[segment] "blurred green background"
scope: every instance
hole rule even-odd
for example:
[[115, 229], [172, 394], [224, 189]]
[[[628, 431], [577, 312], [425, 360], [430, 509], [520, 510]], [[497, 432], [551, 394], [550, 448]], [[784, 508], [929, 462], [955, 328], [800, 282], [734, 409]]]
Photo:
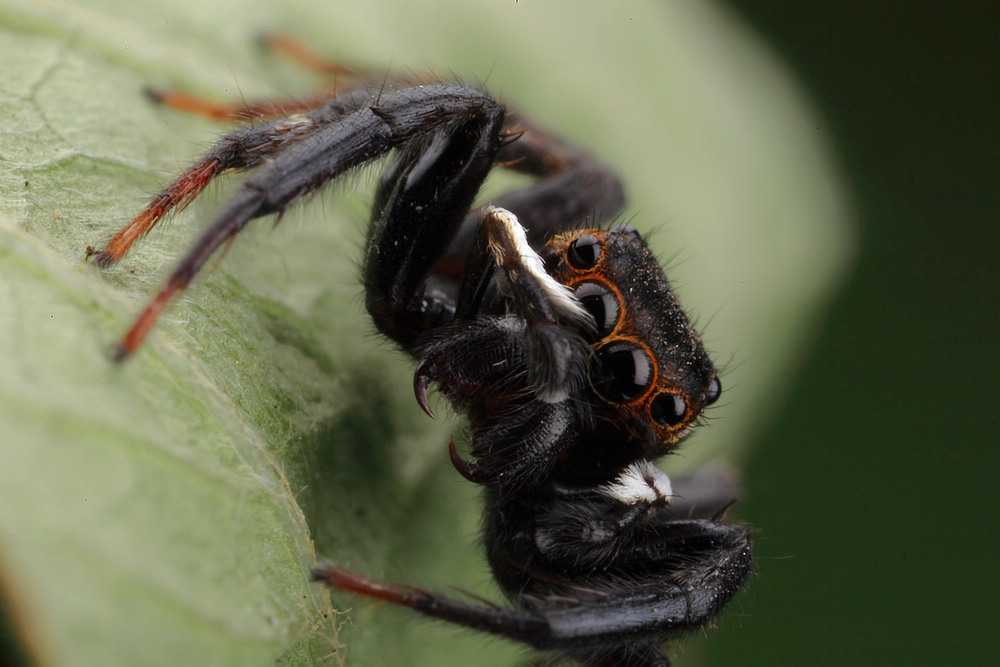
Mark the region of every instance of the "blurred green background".
[[763, 0], [732, 1], [793, 68], [833, 126], [859, 209], [860, 252], [855, 272], [819, 329], [815, 346], [774, 428], [756, 445], [747, 473], [750, 489], [743, 516], [759, 528], [757, 547], [760, 575], [744, 601], [744, 615], [724, 621], [740, 630], [714, 634], [706, 644], [712, 664], [837, 665], [993, 664], [997, 658], [997, 517], [992, 505], [997, 495], [998, 291], [1000, 192], [998, 104], [1000, 100], [1000, 3], [859, 2], [794, 3]]

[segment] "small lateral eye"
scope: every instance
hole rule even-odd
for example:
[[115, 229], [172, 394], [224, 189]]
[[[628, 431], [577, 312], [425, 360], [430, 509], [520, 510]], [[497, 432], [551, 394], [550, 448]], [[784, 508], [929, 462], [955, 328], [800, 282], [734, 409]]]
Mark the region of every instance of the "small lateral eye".
[[567, 260], [572, 267], [578, 270], [587, 270], [593, 268], [598, 262], [601, 256], [601, 243], [598, 238], [590, 234], [582, 234], [572, 241], [567, 249]]
[[593, 318], [600, 334], [605, 335], [612, 331], [618, 320], [620, 312], [620, 306], [614, 294], [601, 284], [587, 281], [579, 284], [574, 290], [574, 295]]
[[625, 223], [621, 223], [613, 225], [609, 230], [611, 234], [626, 236], [635, 239], [641, 238], [641, 236], [636, 228], [629, 224]]
[[704, 405], [711, 405], [717, 401], [721, 394], [722, 389], [720, 380], [717, 377], [713, 377], [704, 393]]
[[644, 350], [632, 344], [612, 343], [597, 350], [591, 364], [591, 382], [594, 389], [605, 400], [615, 403], [626, 403], [634, 400], [645, 393], [652, 380], [653, 372], [652, 361]]
[[653, 420], [662, 426], [670, 427], [675, 426], [683, 422], [687, 413], [687, 405], [684, 399], [680, 395], [668, 392], [664, 392], [654, 398], [650, 405], [650, 415]]

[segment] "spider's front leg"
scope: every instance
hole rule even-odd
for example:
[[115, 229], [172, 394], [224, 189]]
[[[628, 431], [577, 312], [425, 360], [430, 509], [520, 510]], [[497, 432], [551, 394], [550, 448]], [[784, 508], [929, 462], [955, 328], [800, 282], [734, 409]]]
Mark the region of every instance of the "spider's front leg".
[[[234, 238], [254, 218], [283, 212], [301, 197], [315, 191], [353, 169], [383, 156], [394, 149], [402, 149], [404, 155], [416, 145], [437, 145], [438, 137], [465, 136], [451, 130], [456, 124], [463, 128], [478, 124], [485, 141], [498, 145], [503, 108], [482, 92], [466, 86], [438, 85], [407, 89], [382, 95], [361, 90], [336, 98], [305, 116], [284, 119], [228, 136], [209, 155], [205, 174], [197, 164], [156, 198], [150, 206], [121, 232], [122, 248], [111, 258], [106, 251], [98, 253], [97, 262], [104, 264], [115, 261], [168, 210], [187, 203], [227, 166], [239, 169], [260, 165], [181, 261], [123, 339], [114, 356], [119, 362], [136, 352], [168, 301], [187, 287], [215, 251]], [[471, 172], [469, 180], [455, 179], [454, 197], [446, 207], [459, 207], [464, 195], [470, 201], [493, 160], [490, 150], [484, 150], [469, 160]], [[283, 140], [282, 127], [305, 128]], [[445, 150], [441, 158], [455, 158], [454, 151]], [[439, 203], [432, 198], [424, 197], [423, 203]], [[428, 162], [412, 161], [411, 167]]]
[[429, 330], [452, 321], [455, 310], [455, 287], [432, 276], [432, 269], [446, 251], [464, 220], [476, 194], [491, 169], [502, 141], [503, 107], [495, 102], [481, 111], [469, 111], [438, 132], [404, 147], [395, 157], [383, 175], [374, 200], [363, 270], [367, 309], [378, 329], [413, 354], [417, 342]]

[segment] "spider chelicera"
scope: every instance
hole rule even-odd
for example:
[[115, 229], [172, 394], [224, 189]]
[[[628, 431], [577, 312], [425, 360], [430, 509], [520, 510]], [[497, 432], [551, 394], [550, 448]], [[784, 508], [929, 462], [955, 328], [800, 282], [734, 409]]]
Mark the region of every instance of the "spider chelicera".
[[[363, 266], [366, 307], [378, 329], [418, 361], [414, 382], [417, 401], [430, 414], [425, 392], [432, 383], [469, 422], [467, 459], [448, 443], [456, 471], [484, 489], [484, 541], [488, 563], [511, 606], [457, 600], [412, 587], [385, 584], [332, 565], [316, 566], [311, 576], [331, 587], [408, 607], [428, 616], [511, 639], [591, 665], [668, 665], [662, 644], [713, 619], [748, 579], [752, 563], [749, 530], [720, 520], [734, 493], [730, 482], [689, 483], [680, 495], [652, 461], [674, 450], [722, 391], [716, 372], [657, 261], [636, 229], [623, 225], [603, 226], [624, 208], [624, 195], [619, 179], [597, 160], [550, 135], [474, 87], [444, 82], [405, 86], [317, 58], [280, 35], [265, 43], [349, 84], [304, 101], [221, 106], [178, 92], [149, 92], [160, 103], [222, 119], [253, 118], [256, 124], [229, 134], [167, 188], [99, 252], [88, 250], [100, 267], [112, 265], [166, 213], [186, 206], [220, 173], [256, 169], [180, 263], [120, 343], [114, 358], [121, 361], [136, 351], [170, 298], [187, 287], [208, 259], [255, 218], [277, 213], [355, 168], [391, 154], [375, 194]], [[473, 209], [474, 199], [489, 171], [498, 166], [536, 177], [536, 184]]]

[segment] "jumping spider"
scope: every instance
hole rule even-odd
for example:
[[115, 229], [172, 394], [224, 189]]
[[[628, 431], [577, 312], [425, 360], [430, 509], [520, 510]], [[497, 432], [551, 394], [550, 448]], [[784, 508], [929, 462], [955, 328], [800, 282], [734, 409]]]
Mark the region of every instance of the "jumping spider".
[[[425, 390], [433, 383], [469, 421], [469, 460], [448, 443], [452, 461], [459, 474], [484, 489], [484, 538], [487, 560], [511, 607], [452, 599], [416, 588], [383, 584], [329, 564], [316, 567], [311, 576], [331, 587], [405, 606], [428, 616], [511, 639], [591, 665], [668, 665], [661, 644], [712, 619], [738, 591], [752, 569], [749, 530], [720, 521], [733, 493], [725, 484], [691, 490], [675, 502], [670, 480], [652, 461], [673, 451], [722, 391], [717, 373], [656, 260], [637, 231], [623, 224], [600, 228], [622, 210], [625, 201], [619, 179], [597, 160], [539, 129], [473, 86], [437, 82], [406, 86], [316, 59], [287, 38], [275, 37], [268, 44], [350, 83], [307, 101], [218, 106], [179, 92], [150, 92], [158, 102], [220, 118], [254, 118], [255, 124], [227, 135], [159, 195], [100, 252], [90, 252], [101, 267], [112, 265], [165, 214], [185, 206], [222, 172], [257, 169], [190, 250], [120, 343], [116, 360], [133, 355], [170, 299], [187, 287], [208, 259], [255, 218], [284, 212], [293, 202], [367, 163], [391, 154], [375, 194], [363, 265], [366, 307], [378, 329], [419, 362], [413, 382], [418, 403], [429, 413]], [[537, 177], [536, 184], [474, 209], [472, 204], [487, 174], [497, 166]]]

